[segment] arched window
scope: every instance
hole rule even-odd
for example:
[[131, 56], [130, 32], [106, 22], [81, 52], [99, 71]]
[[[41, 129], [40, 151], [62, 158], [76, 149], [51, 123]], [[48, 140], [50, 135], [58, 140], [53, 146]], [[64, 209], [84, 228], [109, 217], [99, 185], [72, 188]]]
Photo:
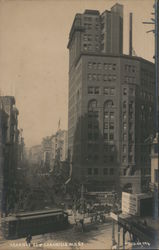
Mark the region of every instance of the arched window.
[[115, 107], [114, 106], [114, 104], [112, 100], [107, 100], [109, 101], [106, 101], [104, 105], [104, 109], [107, 109]]

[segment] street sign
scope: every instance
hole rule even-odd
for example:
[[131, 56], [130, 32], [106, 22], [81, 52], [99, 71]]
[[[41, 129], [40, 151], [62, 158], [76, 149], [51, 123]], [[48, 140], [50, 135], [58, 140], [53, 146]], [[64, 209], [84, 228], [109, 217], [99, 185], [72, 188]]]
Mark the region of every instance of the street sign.
[[111, 218], [115, 220], [116, 221], [118, 221], [118, 215], [112, 212], [110, 214]]

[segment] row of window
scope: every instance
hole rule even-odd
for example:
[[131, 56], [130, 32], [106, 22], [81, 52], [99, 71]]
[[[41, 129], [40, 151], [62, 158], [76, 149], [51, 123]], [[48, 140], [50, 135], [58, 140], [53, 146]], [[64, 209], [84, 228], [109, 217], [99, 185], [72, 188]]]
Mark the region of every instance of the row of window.
[[[93, 48], [94, 50], [94, 46], [90, 43], [84, 43], [83, 46], [84, 50], [87, 51], [92, 51]], [[95, 49], [98, 50], [100, 49], [100, 47], [98, 43], [96, 44], [95, 45]]]
[[126, 141], [127, 141], [127, 139], [131, 142], [135, 141], [134, 140], [134, 136], [133, 133], [130, 133], [129, 132], [128, 137], [126, 133], [123, 133], [123, 140]]
[[109, 129], [113, 130], [114, 128], [114, 122], [104, 122], [104, 131], [108, 129]]
[[[130, 101], [129, 104], [129, 110], [131, 110], [131, 112], [134, 107], [134, 101]], [[127, 101], [123, 101], [123, 109], [126, 109], [127, 105]]]
[[128, 88], [124, 87], [123, 90], [123, 95], [125, 95], [125, 96], [129, 94], [130, 95], [134, 96], [135, 92], [135, 89], [131, 88]]
[[[104, 148], [105, 153], [114, 153], [115, 151], [115, 145], [104, 144], [103, 146]], [[88, 143], [87, 148], [88, 146], [88, 150], [93, 151], [98, 151], [99, 149], [99, 144], [97, 143]]]
[[113, 63], [100, 63], [92, 62], [88, 62], [88, 69], [101, 70], [116, 70], [116, 64], [115, 63], [111, 64]]
[[[90, 100], [88, 104], [88, 112], [91, 112], [95, 114], [95, 112], [99, 112], [95, 110], [98, 106], [97, 104], [97, 100], [93, 99], [94, 100]], [[104, 106], [104, 110], [112, 108], [114, 108], [114, 102], [111, 100], [107, 100], [106, 102], [105, 100]]]
[[[128, 157], [128, 162], [131, 163], [133, 162], [133, 157], [134, 156], [130, 155]], [[125, 156], [122, 157], [122, 162], [125, 163], [127, 163], [127, 157]]]
[[126, 76], [125, 77], [125, 83], [135, 83], [135, 77], [132, 77], [128, 76], [130, 77]]
[[104, 113], [104, 117], [105, 121], [109, 119], [110, 120], [114, 120], [114, 112], [109, 112], [105, 111]]
[[[129, 145], [128, 148], [128, 152], [131, 154], [133, 151], [133, 145]], [[127, 145], [123, 144], [123, 153], [126, 153], [127, 151]]]
[[[87, 174], [90, 175], [98, 175], [99, 173], [99, 169], [97, 168], [88, 168], [87, 170]], [[111, 169], [105, 168], [103, 168], [103, 175], [114, 175], [114, 168], [109, 168]]]
[[113, 132], [107, 133], [104, 132], [103, 137], [104, 135], [104, 140], [109, 141], [113, 141], [114, 139], [114, 133]]
[[84, 23], [84, 27], [89, 30], [93, 29], [91, 28], [96, 28], [94, 29], [99, 30], [100, 26], [97, 22], [95, 25], [92, 25], [92, 23]]
[[153, 72], [151, 72], [146, 69], [141, 69], [142, 74], [142, 78], [149, 79], [147, 78], [151, 78], [151, 79], [155, 77], [155, 73]]
[[[101, 94], [101, 88], [99, 87], [94, 87], [90, 86], [92, 87], [88, 87], [88, 94]], [[103, 89], [103, 94], [105, 95], [109, 95], [114, 96], [115, 94], [115, 88], [111, 88], [105, 87]]]
[[88, 74], [88, 80], [90, 81], [94, 80], [95, 81], [110, 81], [108, 82], [114, 81], [112, 82], [116, 81], [117, 77], [116, 79], [116, 75], [107, 75], [103, 74], [105, 75], [99, 74]]
[[130, 73], [134, 73], [136, 71], [136, 67], [134, 65], [130, 65], [126, 64], [125, 67], [125, 71], [129, 72]]
[[153, 95], [149, 93], [144, 91], [140, 91], [140, 97], [145, 98], [143, 99], [148, 99], [149, 101], [153, 101], [154, 99]]
[[91, 40], [99, 41], [99, 35], [85, 34], [83, 36], [83, 41], [86, 41], [84, 42], [89, 41], [93, 41]]

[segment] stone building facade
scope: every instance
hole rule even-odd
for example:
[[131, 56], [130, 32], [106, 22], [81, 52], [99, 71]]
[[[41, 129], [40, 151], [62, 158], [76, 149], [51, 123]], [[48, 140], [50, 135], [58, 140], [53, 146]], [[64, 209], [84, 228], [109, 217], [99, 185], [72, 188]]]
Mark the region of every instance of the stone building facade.
[[[154, 64], [142, 58], [133, 56], [123, 55], [121, 50], [116, 50], [115, 44], [110, 51], [102, 50], [102, 37], [101, 29], [103, 21], [105, 26], [108, 22], [103, 20], [98, 11], [87, 10], [82, 14], [76, 14], [70, 33], [68, 46], [69, 50], [69, 100], [68, 123], [68, 149], [71, 155], [72, 174], [77, 178], [95, 187], [94, 183], [102, 188], [111, 189], [120, 185], [123, 188], [131, 189], [134, 185], [134, 192], [140, 192], [141, 185], [145, 189], [150, 177], [150, 145], [146, 142], [148, 138], [154, 134], [155, 112], [154, 100], [155, 92], [155, 85]], [[99, 27], [100, 33], [99, 37], [100, 43], [99, 50], [95, 49], [94, 45], [96, 41], [92, 39], [92, 49], [84, 49], [84, 44], [85, 38], [91, 32], [93, 37], [97, 37], [96, 30], [96, 23], [100, 15], [100, 21]], [[110, 14], [115, 7], [116, 14], [120, 20], [120, 26], [117, 26], [119, 34], [116, 40], [118, 47], [121, 47], [123, 31], [122, 6], [114, 5], [109, 13]], [[111, 33], [105, 30], [104, 37], [108, 37], [115, 31], [112, 25]], [[86, 17], [90, 22], [91, 26], [85, 25]]]

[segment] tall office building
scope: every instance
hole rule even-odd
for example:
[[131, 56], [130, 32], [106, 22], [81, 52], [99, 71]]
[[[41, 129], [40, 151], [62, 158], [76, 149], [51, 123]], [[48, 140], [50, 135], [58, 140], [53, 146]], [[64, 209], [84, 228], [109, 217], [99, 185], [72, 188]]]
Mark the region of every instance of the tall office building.
[[114, 54], [123, 54], [123, 5], [116, 4], [111, 8], [111, 12], [107, 10], [100, 15], [99, 11], [95, 10], [87, 10], [82, 14], [76, 14], [70, 33], [68, 46], [70, 54], [70, 68], [73, 62], [77, 59], [81, 52], [92, 52], [96, 53], [100, 52]]
[[[150, 158], [148, 141], [150, 136], [154, 133], [154, 97], [155, 93], [154, 72], [154, 64], [148, 61], [138, 57], [134, 57], [122, 54], [123, 18], [122, 20], [123, 11], [122, 6], [117, 4], [111, 8], [111, 11], [106, 11], [101, 15], [96, 11], [88, 10], [81, 14], [77, 14], [73, 23], [70, 33], [68, 46], [70, 55], [69, 76], [69, 103], [68, 126], [68, 147], [71, 157], [72, 175], [86, 183], [88, 188], [101, 190], [115, 188], [119, 185], [123, 188], [134, 188], [134, 192], [140, 192], [140, 187], [146, 185], [147, 177], [150, 177]], [[108, 20], [112, 23], [110, 30], [102, 29], [103, 25], [108, 28]], [[85, 26], [85, 18], [91, 22]], [[117, 27], [112, 24], [120, 20]], [[88, 41], [90, 33], [92, 41]], [[99, 38], [97, 51], [97, 35]], [[87, 47], [86, 45], [85, 37], [87, 37]], [[97, 33], [97, 26], [99, 29]]]

